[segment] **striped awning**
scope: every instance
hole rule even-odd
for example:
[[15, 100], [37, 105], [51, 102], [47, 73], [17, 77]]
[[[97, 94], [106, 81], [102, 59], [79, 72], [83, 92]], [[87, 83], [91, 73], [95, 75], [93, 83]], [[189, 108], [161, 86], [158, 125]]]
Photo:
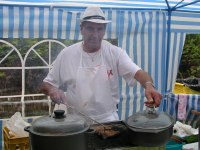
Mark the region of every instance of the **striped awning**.
[[70, 7], [68, 6], [75, 7], [79, 7], [98, 6], [108, 8], [133, 9], [141, 9], [145, 10], [149, 9], [158, 10], [168, 10], [170, 6], [173, 10], [177, 10], [195, 12], [199, 12], [200, 10], [200, 5], [199, 0], [183, 0], [185, 1], [177, 0], [105, 0], [101, 1], [97, 0], [51, 0], [0, 0], [0, 4], [17, 5], [26, 5], [31, 6], [29, 5], [45, 6]]

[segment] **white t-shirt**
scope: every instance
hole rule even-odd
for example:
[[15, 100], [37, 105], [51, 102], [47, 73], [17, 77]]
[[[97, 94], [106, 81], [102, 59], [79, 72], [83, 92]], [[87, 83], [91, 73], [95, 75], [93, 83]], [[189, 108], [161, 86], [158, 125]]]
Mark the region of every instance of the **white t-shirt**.
[[74, 92], [76, 89], [76, 81], [77, 71], [80, 66], [81, 61], [80, 63], [81, 53], [82, 53], [83, 58], [82, 63], [83, 67], [90, 67], [100, 65], [101, 61], [101, 50], [103, 57], [104, 63], [107, 67], [107, 71], [109, 80], [111, 85], [111, 90], [113, 98], [114, 99], [116, 104], [120, 103], [119, 102], [119, 76], [121, 76], [127, 81], [130, 86], [133, 86], [135, 81], [134, 78], [135, 74], [139, 69], [140, 71], [140, 67], [135, 64], [130, 58], [127, 54], [126, 51], [118, 47], [113, 45], [107, 41], [103, 40], [101, 45], [101, 49], [97, 52], [93, 53], [89, 53], [89, 54], [83, 51], [82, 46], [82, 42], [77, 43], [68, 47], [61, 51], [56, 60], [52, 68], [47, 76], [44, 80], [44, 82], [47, 82], [54, 86], [58, 88], [63, 85], [67, 85], [67, 91], [69, 90]]

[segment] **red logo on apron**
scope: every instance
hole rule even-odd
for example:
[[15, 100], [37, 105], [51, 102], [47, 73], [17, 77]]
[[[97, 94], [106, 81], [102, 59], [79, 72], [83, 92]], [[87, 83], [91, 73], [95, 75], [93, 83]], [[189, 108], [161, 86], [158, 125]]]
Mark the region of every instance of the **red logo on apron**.
[[107, 70], [107, 73], [109, 79], [112, 75], [113, 76], [112, 70]]

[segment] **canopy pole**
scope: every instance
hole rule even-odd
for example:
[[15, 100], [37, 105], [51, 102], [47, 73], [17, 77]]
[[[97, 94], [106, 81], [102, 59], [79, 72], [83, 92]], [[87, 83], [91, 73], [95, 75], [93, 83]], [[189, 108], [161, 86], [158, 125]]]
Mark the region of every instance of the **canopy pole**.
[[[168, 92], [169, 94], [167, 82], [168, 80], [168, 71], [167, 71], [169, 66], [168, 62], [170, 54], [169, 55], [170, 51], [170, 47], [171, 41], [170, 43], [171, 37], [171, 13], [172, 11], [170, 6], [169, 5], [168, 0], [165, 0], [168, 8], [168, 14], [167, 29], [167, 47], [165, 61], [165, 72], [166, 70], [165, 77], [165, 82], [163, 86], [164, 88], [164, 94], [166, 97]], [[166, 107], [165, 103], [163, 109], [166, 110], [167, 108], [166, 109], [167, 105]], [[165, 98], [164, 96], [163, 98]]]
[[[168, 12], [168, 16], [167, 29], [167, 52], [166, 57], [167, 55], [166, 60], [166, 69], [167, 71], [169, 67], [169, 62], [168, 64], [170, 54], [170, 50], [171, 38], [171, 15], [172, 13], [171, 8]], [[166, 73], [166, 83], [168, 79], [168, 71]], [[167, 90], [167, 83], [166, 85], [166, 92]]]
[[180, 6], [175, 7], [173, 10], [177, 10], [176, 9], [184, 7], [190, 5], [200, 2], [200, 0], [195, 0], [197, 1], [194, 1], [190, 3], [184, 4]]
[[169, 11], [170, 7], [168, 1], [169, 0], [165, 0], [166, 3]]
[[182, 0], [173, 7], [172, 6], [172, 11], [174, 9], [184, 1], [185, 0]]

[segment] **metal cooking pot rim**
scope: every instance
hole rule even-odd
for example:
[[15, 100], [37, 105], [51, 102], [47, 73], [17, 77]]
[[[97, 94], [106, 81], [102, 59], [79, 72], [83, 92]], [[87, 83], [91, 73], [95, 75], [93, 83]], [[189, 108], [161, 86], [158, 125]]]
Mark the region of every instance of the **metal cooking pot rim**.
[[[165, 127], [152, 127], [150, 130], [161, 130], [169, 128], [169, 126]], [[136, 129], [143, 129], [145, 132], [145, 130], [149, 130], [149, 129], [140, 127], [135, 127], [127, 125], [129, 126], [129, 127], [133, 129], [133, 128]]]
[[140, 112], [135, 113], [127, 119], [126, 124], [130, 127], [135, 129], [150, 130], [160, 130], [165, 129], [174, 124], [174, 119], [169, 115], [165, 112], [159, 112], [155, 111], [154, 113], [149, 113], [148, 110], [144, 110], [146, 111]]
[[90, 126], [83, 117], [75, 114], [68, 114], [65, 116], [54, 117], [50, 116], [45, 116], [38, 118], [37, 119], [33, 121], [32, 126], [30, 132], [40, 135], [56, 136], [56, 135], [60, 136], [65, 135], [69, 135], [79, 133], [86, 131], [89, 127]]
[[127, 126], [129, 129], [135, 132], [136, 132], [140, 133], [138, 132], [143, 133], [157, 133], [162, 132], [166, 130], [169, 130], [172, 126], [173, 128], [173, 123], [172, 125], [166, 128], [162, 128], [158, 129], [154, 128], [155, 129], [147, 129], [135, 128], [128, 125]]

